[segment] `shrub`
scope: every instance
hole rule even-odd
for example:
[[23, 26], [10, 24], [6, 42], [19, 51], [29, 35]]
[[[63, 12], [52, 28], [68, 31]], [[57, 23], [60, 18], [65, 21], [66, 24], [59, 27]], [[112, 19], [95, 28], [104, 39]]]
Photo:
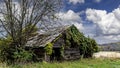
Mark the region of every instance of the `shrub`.
[[13, 51], [9, 48], [12, 41], [11, 38], [3, 39], [2, 37], [0, 40], [0, 60], [3, 61], [7, 61], [8, 57], [10, 58], [9, 55], [11, 54], [7, 53]]
[[32, 58], [34, 54], [32, 51], [26, 51], [25, 49], [19, 48], [18, 50], [13, 53], [14, 54], [13, 57], [15, 61], [20, 62], [27, 62], [32, 61]]
[[16, 43], [12, 42], [13, 41], [9, 38], [5, 39], [1, 39], [0, 42], [0, 60], [3, 62], [7, 62], [9, 64], [16, 62], [14, 63], [19, 62], [27, 62], [31, 60], [32, 60], [32, 56], [35, 54], [31, 51], [26, 51], [24, 48], [20, 47], [14, 47], [16, 46], [12, 45]]
[[89, 38], [85, 38], [81, 45], [79, 47], [81, 56], [82, 54], [84, 58], [92, 57], [93, 53], [99, 51], [98, 45], [95, 41], [95, 40], [88, 37]]

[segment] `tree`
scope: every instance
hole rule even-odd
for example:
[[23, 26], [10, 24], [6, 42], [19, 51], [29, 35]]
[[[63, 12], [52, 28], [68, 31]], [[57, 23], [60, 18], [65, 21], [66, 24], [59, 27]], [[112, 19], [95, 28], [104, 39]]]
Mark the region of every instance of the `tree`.
[[[1, 28], [5, 35], [11, 37], [12, 41], [13, 41], [12, 44], [13, 45], [16, 47], [24, 47], [24, 46], [30, 37], [33, 32], [35, 28], [35, 27], [40, 28], [38, 27], [39, 25], [41, 29], [44, 25], [44, 28], [47, 28], [48, 24], [48, 22], [49, 22], [54, 19], [56, 18], [55, 15], [55, 13], [59, 11], [62, 1], [60, 0], [2, 0], [3, 3], [1, 8], [0, 10], [0, 14], [2, 17], [0, 18]], [[47, 24], [44, 23], [47, 22]]]
[[30, 57], [34, 56], [34, 53], [31, 51], [27, 51], [25, 50], [25, 46], [27, 42], [28, 41], [29, 41], [31, 37], [35, 36], [39, 30], [44, 29], [48, 29], [49, 26], [54, 19], [56, 20], [57, 19], [55, 14], [60, 10], [61, 6], [62, 0], [2, 0], [0, 4], [0, 33], [4, 35], [4, 38], [0, 40], [0, 58], [1, 56], [0, 60], [5, 61], [7, 61], [9, 63], [15, 62], [16, 64], [16, 61], [28, 61], [33, 59]]

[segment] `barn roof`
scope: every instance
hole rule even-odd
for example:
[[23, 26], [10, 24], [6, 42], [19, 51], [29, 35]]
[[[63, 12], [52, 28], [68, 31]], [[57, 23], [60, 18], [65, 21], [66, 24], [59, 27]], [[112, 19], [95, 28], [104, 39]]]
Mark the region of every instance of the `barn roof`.
[[63, 26], [65, 27], [58, 28], [51, 31], [46, 32], [42, 34], [39, 34], [34, 37], [30, 38], [26, 45], [26, 47], [45, 47], [47, 43], [51, 42], [65, 30], [71, 26]]

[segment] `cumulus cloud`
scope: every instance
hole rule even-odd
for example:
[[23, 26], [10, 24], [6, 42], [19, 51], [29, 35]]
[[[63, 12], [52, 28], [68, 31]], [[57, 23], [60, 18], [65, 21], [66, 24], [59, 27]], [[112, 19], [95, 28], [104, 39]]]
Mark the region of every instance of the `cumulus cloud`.
[[96, 43], [102, 44], [115, 42], [119, 42], [120, 40], [120, 35], [110, 35], [106, 36], [98, 36], [93, 38], [98, 42]]
[[61, 20], [63, 25], [70, 25], [74, 24], [79, 30], [83, 30], [83, 27], [81, 17], [80, 18], [79, 13], [75, 13], [74, 11], [70, 10], [66, 11], [68, 12], [61, 12], [56, 14]]
[[86, 10], [87, 19], [90, 21], [91, 21], [99, 27], [97, 28], [100, 28], [103, 34], [120, 34], [120, 8], [118, 8], [109, 13], [106, 12], [108, 11], [103, 10], [89, 9]]
[[102, 41], [103, 39], [102, 44], [104, 41], [109, 42], [119, 41], [120, 39], [119, 40], [120, 36], [120, 8], [117, 8], [115, 9], [111, 12], [108, 13], [106, 10], [101, 10], [91, 9], [87, 9], [86, 12], [86, 16], [87, 20], [93, 22], [94, 25], [96, 25], [96, 27], [94, 31], [96, 30], [99, 32], [96, 34], [100, 34], [94, 38], [99, 42], [101, 42], [101, 39]]
[[78, 3], [84, 3], [86, 1], [84, 0], [69, 0], [69, 2], [74, 4], [74, 5]]

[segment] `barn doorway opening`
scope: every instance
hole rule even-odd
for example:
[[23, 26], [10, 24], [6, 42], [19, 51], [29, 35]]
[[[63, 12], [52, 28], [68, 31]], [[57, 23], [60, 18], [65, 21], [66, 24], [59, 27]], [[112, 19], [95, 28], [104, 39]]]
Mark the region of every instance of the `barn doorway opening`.
[[61, 55], [60, 48], [53, 48], [53, 52], [51, 56], [50, 55], [50, 60], [53, 61], [60, 61], [61, 59]]

